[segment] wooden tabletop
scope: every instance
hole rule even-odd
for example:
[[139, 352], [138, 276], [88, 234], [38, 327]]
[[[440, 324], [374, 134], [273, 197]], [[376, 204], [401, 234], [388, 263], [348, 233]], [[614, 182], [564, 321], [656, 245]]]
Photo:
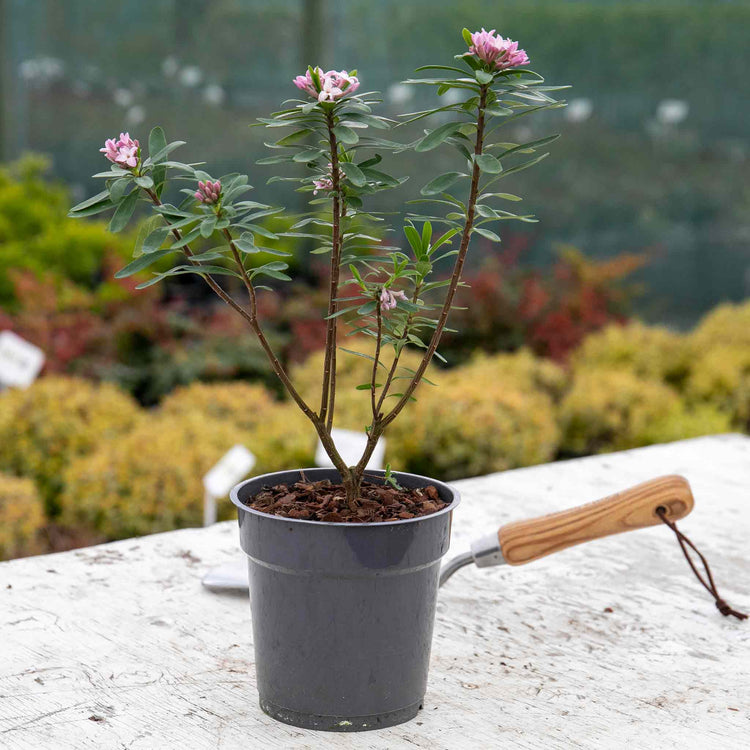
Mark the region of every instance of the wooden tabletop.
[[[205, 529], [192, 529], [0, 564], [0, 747], [53, 749], [270, 748], [468, 748], [593, 749], [750, 747], [750, 623], [722, 617], [689, 570], [671, 532], [663, 526], [613, 537], [556, 554], [524, 567], [463, 568], [440, 592], [429, 683], [424, 709], [410, 724], [358, 735], [320, 734], [278, 724], [261, 713], [257, 705], [249, 608], [246, 597], [211, 594], [200, 587], [206, 569], [239, 557], [237, 525], [230, 521]], [[660, 474], [680, 473], [691, 481], [697, 507], [680, 525], [709, 558], [721, 593], [738, 609], [750, 610], [750, 437], [725, 435], [535, 467], [458, 482], [464, 501], [455, 514], [451, 555], [465, 550], [471, 540], [508, 521], [558, 510], [608, 494]]]

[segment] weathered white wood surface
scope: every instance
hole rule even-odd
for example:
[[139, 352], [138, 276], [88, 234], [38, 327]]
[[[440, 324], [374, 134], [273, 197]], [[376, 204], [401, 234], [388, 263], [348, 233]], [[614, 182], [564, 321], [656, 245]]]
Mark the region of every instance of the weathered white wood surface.
[[[560, 553], [523, 568], [462, 569], [441, 591], [434, 640], [430, 684], [423, 712], [411, 724], [359, 735], [316, 734], [275, 723], [260, 712], [256, 700], [249, 606], [243, 597], [220, 596], [203, 591], [199, 580], [207, 568], [237, 557], [237, 525], [227, 522], [208, 529], [180, 531], [0, 565], [0, 748], [84, 749], [293, 748], [555, 748], [750, 748], [750, 623], [721, 617], [689, 571], [670, 531], [661, 527], [610, 538]], [[750, 438], [721, 436], [515, 471], [457, 483], [465, 498], [455, 517], [453, 554], [504, 521], [566, 508], [663, 473], [683, 473], [693, 484], [697, 509], [681, 526], [708, 555], [721, 590], [737, 608], [750, 608]]]

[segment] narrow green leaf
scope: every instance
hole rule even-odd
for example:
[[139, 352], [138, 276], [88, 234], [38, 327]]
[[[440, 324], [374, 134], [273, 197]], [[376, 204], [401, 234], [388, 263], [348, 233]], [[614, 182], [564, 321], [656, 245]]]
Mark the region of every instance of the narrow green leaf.
[[132, 261], [114, 274], [116, 279], [126, 278], [147, 268], [166, 255], [174, 251], [171, 247], [167, 249], [144, 253]]
[[109, 231], [116, 233], [124, 229], [132, 217], [139, 197], [139, 190], [135, 189], [125, 197], [119, 204], [109, 224]]
[[479, 83], [484, 85], [491, 84], [494, 79], [492, 74], [483, 70], [476, 70], [475, 73], [475, 78]]
[[426, 185], [420, 191], [422, 195], [435, 195], [443, 192], [458, 180], [467, 175], [457, 172], [447, 172], [435, 178]]
[[150, 189], [154, 187], [154, 181], [151, 176], [145, 175], [147, 176], [135, 177], [135, 184], [142, 188], [146, 189]]
[[154, 230], [147, 235], [143, 242], [142, 251], [145, 254], [149, 254], [159, 250], [159, 249], [165, 240], [170, 230], [168, 227], [162, 227]]
[[347, 145], [356, 145], [359, 141], [359, 137], [353, 129], [343, 125], [337, 125], [333, 131], [337, 138], [343, 143]]
[[456, 132], [461, 127], [462, 123], [458, 122], [450, 122], [442, 125], [429, 132], [426, 136], [419, 141], [415, 147], [415, 151], [419, 152], [423, 152], [431, 150], [435, 148]]
[[121, 201], [132, 182], [132, 176], [126, 176], [128, 177], [118, 179], [111, 183], [109, 187], [110, 199], [113, 204], [117, 204]]
[[365, 176], [358, 166], [351, 162], [341, 162], [340, 165], [348, 180], [354, 185], [361, 188], [367, 184], [367, 180]]
[[149, 135], [149, 154], [153, 164], [155, 165], [152, 170], [151, 176], [156, 187], [156, 193], [160, 196], [166, 179], [167, 169], [165, 166], [156, 166], [159, 160], [163, 161], [166, 157], [166, 153], [162, 157], [161, 152], [166, 148], [167, 144], [166, 137], [164, 131], [161, 127], [157, 126], [152, 129]]
[[110, 190], [105, 190], [87, 199], [70, 209], [69, 214], [74, 214], [98, 204], [106, 202], [110, 202]]
[[217, 221], [217, 217], [214, 215], [206, 218], [202, 221], [199, 228], [201, 236], [205, 238], [209, 238], [212, 234], [216, 226]]
[[469, 47], [473, 46], [473, 42], [472, 38], [471, 33], [467, 28], [463, 28], [462, 31], [462, 35], [464, 40]]
[[417, 258], [421, 258], [423, 254], [421, 238], [416, 228], [410, 225], [406, 225], [404, 228], [404, 233]]
[[318, 148], [307, 148], [300, 151], [293, 156], [293, 162], [305, 163], [314, 161], [323, 155], [323, 150]]
[[500, 236], [488, 229], [481, 227], [475, 227], [472, 231], [486, 238], [493, 242], [501, 242]]
[[499, 174], [503, 169], [500, 161], [495, 157], [490, 154], [485, 154], [474, 155], [474, 159], [481, 171], [491, 174]]

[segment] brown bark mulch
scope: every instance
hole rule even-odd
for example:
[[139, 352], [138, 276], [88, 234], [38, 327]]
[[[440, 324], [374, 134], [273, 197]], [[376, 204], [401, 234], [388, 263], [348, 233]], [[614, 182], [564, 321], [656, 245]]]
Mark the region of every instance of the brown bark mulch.
[[265, 487], [246, 504], [257, 511], [288, 518], [332, 522], [369, 523], [407, 519], [429, 515], [444, 508], [448, 505], [440, 499], [437, 489], [432, 485], [419, 489], [402, 489], [366, 482], [362, 483], [360, 498], [356, 510], [352, 510], [348, 507], [343, 485], [331, 483], [328, 479], [314, 482], [299, 481], [292, 485], [281, 484], [271, 487]]

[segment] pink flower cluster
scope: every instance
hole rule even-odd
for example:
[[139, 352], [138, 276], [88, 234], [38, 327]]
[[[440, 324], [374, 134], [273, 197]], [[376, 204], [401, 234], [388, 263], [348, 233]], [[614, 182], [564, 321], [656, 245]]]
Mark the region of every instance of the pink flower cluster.
[[195, 197], [200, 203], [209, 204], [213, 204], [217, 203], [220, 197], [222, 187], [219, 180], [212, 182], [208, 180], [204, 182], [199, 180], [198, 184], [198, 189], [195, 193]]
[[393, 291], [384, 287], [381, 292], [380, 297], [380, 306], [382, 311], [386, 312], [397, 307], [397, 300], [408, 301], [407, 297], [403, 291]]
[[483, 27], [482, 30], [471, 34], [472, 44], [469, 49], [469, 54], [474, 54], [482, 61], [494, 66], [497, 70], [503, 70], [528, 64], [529, 59], [524, 49], [518, 49], [518, 42], [506, 39], [499, 35], [494, 30], [486, 31]]
[[292, 81], [300, 90], [304, 91], [319, 102], [333, 102], [348, 94], [354, 93], [360, 85], [358, 78], [345, 71], [330, 71], [324, 72], [317, 66], [314, 71], [317, 77], [319, 85], [309, 69], [305, 75], [299, 75]]
[[120, 166], [126, 168], [135, 168], [138, 163], [139, 141], [131, 138], [128, 133], [121, 133], [117, 142], [113, 139], [106, 139], [104, 147], [99, 150], [104, 153], [107, 159]]
[[328, 174], [313, 181], [314, 188], [313, 195], [317, 195], [319, 191], [326, 191], [324, 192], [332, 191], [334, 187], [332, 176], [333, 165], [329, 161], [328, 166]]

